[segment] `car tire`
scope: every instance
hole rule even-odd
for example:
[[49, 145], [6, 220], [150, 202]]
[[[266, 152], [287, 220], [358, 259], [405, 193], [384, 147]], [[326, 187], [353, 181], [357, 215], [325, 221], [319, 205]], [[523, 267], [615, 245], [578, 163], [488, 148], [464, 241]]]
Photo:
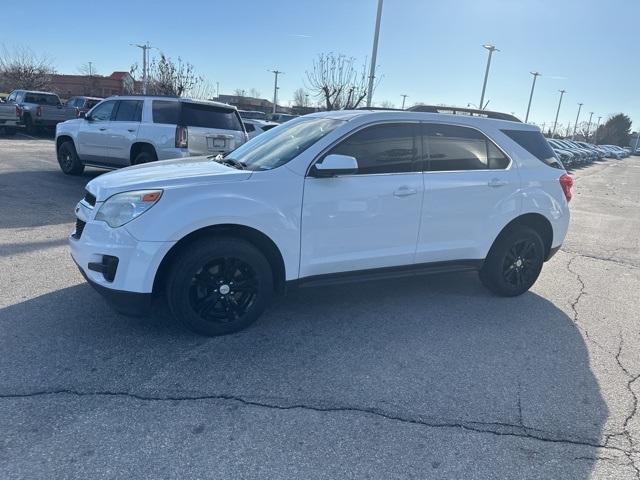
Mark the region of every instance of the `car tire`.
[[16, 134], [17, 130], [15, 127], [4, 127], [4, 132], [6, 136], [13, 136]]
[[36, 128], [34, 124], [30, 115], [25, 115], [24, 120], [25, 132], [30, 135], [34, 135], [36, 132]]
[[479, 273], [480, 280], [489, 290], [498, 295], [507, 297], [520, 295], [527, 291], [536, 281], [541, 271], [545, 257], [545, 246], [539, 234], [534, 230], [525, 226], [517, 226], [502, 233], [496, 240], [490, 250]]
[[145, 149], [138, 153], [135, 157], [133, 161], [132, 165], [137, 165], [157, 161], [157, 155], [150, 149]]
[[57, 152], [58, 162], [63, 173], [70, 175], [78, 175], [83, 173], [85, 167], [78, 157], [74, 144], [70, 141], [65, 141], [59, 146]]
[[189, 329], [201, 335], [214, 336], [229, 334], [244, 329], [255, 321], [262, 313], [268, 304], [274, 290], [272, 270], [265, 256], [252, 244], [242, 239], [233, 237], [209, 237], [189, 244], [187, 248], [183, 248], [173, 260], [166, 280], [166, 292], [167, 302], [173, 316]]

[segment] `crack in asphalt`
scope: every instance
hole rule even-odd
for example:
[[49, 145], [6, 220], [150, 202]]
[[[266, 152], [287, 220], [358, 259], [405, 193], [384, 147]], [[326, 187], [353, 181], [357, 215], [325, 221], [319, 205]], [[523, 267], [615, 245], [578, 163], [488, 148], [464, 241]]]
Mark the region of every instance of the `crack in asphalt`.
[[497, 422], [463, 421], [428, 419], [418, 416], [405, 416], [373, 407], [345, 406], [320, 406], [301, 403], [282, 404], [248, 399], [237, 395], [217, 394], [185, 396], [167, 395], [163, 396], [142, 394], [123, 391], [90, 391], [86, 392], [69, 389], [35, 391], [28, 393], [10, 393], [0, 394], [0, 399], [17, 399], [49, 396], [68, 395], [81, 397], [98, 396], [127, 398], [145, 402], [186, 401], [228, 401], [235, 402], [248, 406], [278, 410], [303, 410], [324, 413], [357, 413], [371, 415], [402, 423], [432, 428], [443, 428], [458, 429], [471, 432], [478, 433], [521, 438], [556, 444], [565, 444], [595, 448], [612, 450], [620, 452], [632, 461], [630, 452], [622, 448], [593, 440], [560, 436], [555, 432], [550, 432], [526, 426], [522, 424], [516, 424]]
[[576, 251], [563, 248], [562, 247], [561, 251], [568, 254], [585, 258], [614, 263], [622, 266], [631, 268], [640, 269], [640, 265], [635, 264], [612, 258], [616, 251], [621, 250], [616, 248], [610, 256], [606, 257], [583, 253]]

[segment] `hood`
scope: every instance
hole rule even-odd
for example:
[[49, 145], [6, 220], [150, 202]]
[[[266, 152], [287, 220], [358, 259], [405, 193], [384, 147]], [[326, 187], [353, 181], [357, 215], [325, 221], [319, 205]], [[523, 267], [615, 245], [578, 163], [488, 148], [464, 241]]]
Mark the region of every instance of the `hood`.
[[203, 156], [159, 161], [125, 168], [107, 173], [95, 178], [87, 184], [86, 189], [96, 197], [99, 202], [105, 200], [114, 194], [127, 191], [147, 189], [165, 189], [223, 182], [247, 180], [253, 172], [240, 170], [221, 164]]

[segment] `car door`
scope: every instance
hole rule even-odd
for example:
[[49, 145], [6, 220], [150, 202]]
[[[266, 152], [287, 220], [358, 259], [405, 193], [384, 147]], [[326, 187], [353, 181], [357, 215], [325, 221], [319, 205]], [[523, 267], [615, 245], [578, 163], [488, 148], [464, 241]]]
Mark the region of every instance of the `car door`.
[[423, 192], [423, 179], [418, 167], [421, 146], [417, 134], [418, 123], [397, 123], [393, 122], [368, 126], [354, 133], [331, 148], [316, 161], [320, 162], [328, 154], [340, 154], [355, 157], [359, 166], [356, 173], [318, 179], [311, 173], [305, 177], [302, 216], [300, 277], [411, 264], [414, 260]]
[[107, 158], [111, 165], [126, 166], [130, 165], [130, 154], [132, 145], [136, 140], [141, 121], [143, 100], [120, 100], [116, 104], [112, 118], [108, 125], [107, 152]]
[[425, 190], [416, 258], [416, 263], [483, 259], [501, 228], [520, 213], [520, 202], [517, 195], [520, 188], [520, 180], [516, 167], [506, 154], [479, 130], [465, 126], [431, 123], [425, 123], [421, 127], [425, 160], [424, 182]]
[[108, 164], [107, 158], [108, 130], [111, 118], [117, 100], [108, 100], [101, 103], [94, 108], [84, 120], [78, 131], [76, 149], [78, 155], [83, 162], [102, 164]]

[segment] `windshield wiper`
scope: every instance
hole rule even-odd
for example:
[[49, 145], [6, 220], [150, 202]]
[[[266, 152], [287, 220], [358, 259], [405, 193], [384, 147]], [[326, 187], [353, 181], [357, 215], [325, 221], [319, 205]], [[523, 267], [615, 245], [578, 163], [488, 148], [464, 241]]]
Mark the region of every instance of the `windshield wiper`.
[[213, 157], [213, 160], [221, 164], [229, 166], [236, 168], [240, 170], [244, 170], [247, 166], [242, 162], [232, 158], [227, 157], [223, 157], [222, 153], [217, 155], [217, 156]]

